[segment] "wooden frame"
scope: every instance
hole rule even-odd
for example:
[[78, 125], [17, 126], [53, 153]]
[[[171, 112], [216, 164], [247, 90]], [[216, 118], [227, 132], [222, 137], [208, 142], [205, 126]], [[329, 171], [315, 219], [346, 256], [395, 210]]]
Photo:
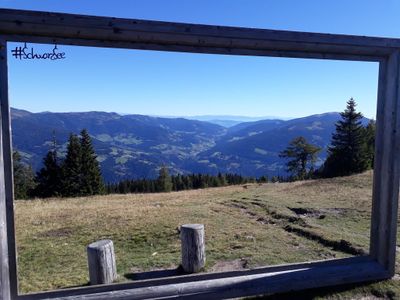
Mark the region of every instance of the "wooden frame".
[[[173, 23], [41, 12], [0, 9], [0, 116], [1, 120], [0, 157], [0, 299], [37, 299], [65, 297], [67, 299], [138, 299], [179, 296], [192, 299], [237, 297], [260, 294], [266, 294], [342, 284], [385, 279], [393, 277], [395, 268], [397, 216], [399, 186], [400, 146], [400, 39], [394, 39], [282, 31]], [[261, 268], [256, 270], [195, 275], [149, 280], [119, 284], [68, 289], [18, 296], [14, 224], [10, 116], [8, 100], [7, 57], [7, 41], [31, 42], [101, 47], [223, 54], [365, 61], [379, 62], [379, 78], [377, 116], [377, 130], [371, 228], [370, 252], [369, 256]]]

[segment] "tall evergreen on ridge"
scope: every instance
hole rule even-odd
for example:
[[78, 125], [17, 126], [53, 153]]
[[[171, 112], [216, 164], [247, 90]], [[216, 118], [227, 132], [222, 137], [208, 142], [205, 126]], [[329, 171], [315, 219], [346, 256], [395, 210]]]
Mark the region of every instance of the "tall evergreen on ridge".
[[13, 151], [13, 163], [14, 185], [14, 193], [15, 199], [26, 199], [31, 196], [33, 189], [35, 188], [34, 175], [32, 168], [21, 161], [21, 156], [18, 151]]
[[96, 159], [96, 155], [92, 145], [92, 141], [86, 129], [83, 129], [81, 132], [80, 144], [81, 148], [81, 185], [80, 192], [82, 196], [100, 194], [104, 193], [105, 189], [103, 181], [99, 164]]
[[64, 197], [75, 196], [79, 196], [83, 194], [81, 189], [82, 183], [82, 176], [81, 172], [82, 170], [81, 165], [82, 165], [81, 161], [82, 153], [80, 141], [77, 135], [73, 134], [70, 134], [68, 144], [66, 157], [62, 166], [62, 194]]
[[336, 130], [333, 134], [331, 144], [328, 150], [328, 156], [323, 166], [322, 175], [326, 177], [344, 176], [365, 171], [369, 165], [368, 158], [365, 145], [364, 128], [361, 123], [361, 120], [363, 116], [360, 112], [356, 112], [356, 101], [352, 98], [347, 102], [347, 106], [344, 112], [340, 113], [342, 120], [339, 120], [336, 124]]
[[35, 196], [46, 198], [47, 197], [54, 197], [61, 196], [62, 192], [62, 184], [61, 182], [62, 178], [61, 167], [58, 160], [57, 153], [57, 147], [56, 142], [54, 137], [53, 142], [53, 147], [46, 155], [43, 160], [43, 168], [36, 174], [36, 178], [37, 186], [34, 192]]

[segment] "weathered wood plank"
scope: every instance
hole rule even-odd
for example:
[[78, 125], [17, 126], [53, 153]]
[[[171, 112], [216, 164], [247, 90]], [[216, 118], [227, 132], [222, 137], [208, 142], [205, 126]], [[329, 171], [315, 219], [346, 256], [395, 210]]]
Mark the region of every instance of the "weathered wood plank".
[[400, 39], [360, 36], [337, 34], [327, 34], [291, 31], [262, 29], [222, 26], [169, 22], [141, 20], [109, 17], [94, 16], [59, 13], [21, 10], [5, 9], [0, 9], [0, 18], [4, 24], [14, 24], [12, 33], [24, 34], [29, 29], [23, 28], [28, 25], [34, 26], [29, 33], [35, 34], [35, 30], [43, 25], [47, 26], [49, 30], [57, 26], [66, 28], [71, 27], [79, 28], [104, 29], [111, 29], [117, 33], [124, 31], [129, 31], [158, 33], [179, 34], [190, 36], [203, 36], [227, 38], [236, 38], [260, 40], [282, 41], [286, 42], [307, 43], [326, 45], [333, 45], [337, 44], [347, 46], [395, 48], [400, 47]]
[[341, 60], [364, 61], [378, 61], [382, 58], [378, 56], [351, 54], [325, 53], [321, 53], [281, 50], [270, 50], [266, 49], [262, 50], [250, 49], [243, 49], [224, 47], [192, 46], [182, 45], [162, 44], [133, 42], [98, 40], [80, 40], [78, 44], [75, 39], [40, 37], [33, 37], [12, 35], [7, 37], [9, 41], [22, 42], [29, 41], [34, 43], [53, 44], [76, 45], [94, 47], [122, 48], [126, 49], [145, 50], [167, 51], [172, 52], [185, 52], [203, 54], [241, 55], [252, 56], [261, 56], [280, 57], [297, 58], [320, 59], [334, 59]]
[[[9, 266], [10, 286], [11, 298], [15, 298], [18, 293], [17, 265], [16, 258], [15, 226], [14, 221], [14, 186], [12, 154], [12, 138], [11, 119], [9, 99], [8, 94], [8, 74], [4, 74], [5, 79], [4, 84], [7, 85], [4, 89], [5, 96], [0, 99], [1, 112], [2, 142], [3, 142], [2, 149], [3, 160], [6, 203], [8, 250], [9, 259], [8, 260]], [[5, 72], [7, 68], [3, 68], [3, 72]]]
[[[100, 292], [92, 294], [72, 295], [68, 296], [65, 294], [55, 292], [47, 299], [96, 299], [100, 300], [105, 299], [148, 299], [161, 298], [166, 299], [179, 297], [185, 299], [222, 299], [238, 297], [243, 297], [251, 295], [270, 294], [286, 291], [295, 291], [308, 288], [322, 287], [331, 285], [346, 284], [362, 281], [360, 277], [362, 277], [366, 280], [374, 280], [383, 278], [388, 275], [383, 268], [376, 262], [369, 260], [348, 264], [330, 264], [324, 265], [324, 263], [299, 267], [293, 266], [285, 270], [268, 272], [255, 274], [241, 274], [237, 276], [224, 277], [208, 280], [190, 281], [188, 282], [176, 280], [168, 283], [164, 282], [160, 285], [153, 281], [152, 285], [120, 290], [115, 290], [112, 292]], [[41, 299], [46, 298], [44, 294], [40, 298], [21, 296], [20, 299]]]
[[399, 184], [400, 152], [400, 93], [399, 89], [400, 81], [400, 51], [395, 51], [386, 62], [382, 62], [380, 66], [379, 87], [378, 93], [376, 147], [374, 175], [373, 200], [373, 210], [371, 222], [371, 235], [370, 252], [373, 257], [393, 275], [395, 271], [396, 239]]
[[200, 271], [204, 268], [206, 259], [205, 249], [204, 232], [204, 224], [186, 224], [181, 226], [181, 230], [180, 234], [181, 240], [181, 249], [182, 263], [181, 263], [183, 270], [187, 273], [196, 273]]
[[[69, 39], [71, 45], [82, 45], [82, 41], [88, 40], [96, 44], [94, 46], [103, 47], [104, 41], [108, 41], [125, 42], [124, 48], [139, 48], [134, 44], [139, 43], [143, 49], [154, 50], [154, 46], [175, 47], [182, 47], [180, 51], [191, 52], [197, 52], [222, 54], [229, 53], [229, 49], [268, 51], [272, 53], [275, 51], [286, 52], [302, 52], [314, 58], [322, 58], [321, 54], [330, 55], [331, 58], [342, 59], [348, 55], [352, 55], [353, 58], [359, 57], [360, 60], [364, 60], [364, 56], [375, 57], [375, 61], [380, 56], [389, 54], [391, 52], [386, 48], [375, 48], [354, 46], [350, 47], [338, 45], [310, 44], [306, 44], [265, 40], [252, 40], [248, 39], [208, 37], [191, 36], [172, 34], [147, 33], [131, 31], [125, 31], [116, 33], [112, 30], [98, 29], [87, 29], [87, 30], [72, 28], [71, 31], [61, 32], [54, 29], [50, 32], [46, 26], [42, 25], [41, 27], [36, 29], [36, 36], [43, 37], [49, 36], [53, 39], [58, 39], [58, 43], [63, 39]], [[13, 35], [24, 34], [22, 30], [21, 32], [8, 33]], [[28, 37], [23, 41], [34, 41]], [[0, 26], [4, 27], [0, 21]], [[64, 27], [63, 29], [59, 31], [65, 31]]]
[[385, 118], [385, 103], [387, 75], [387, 60], [383, 60], [379, 65], [378, 90], [378, 94], [376, 120], [375, 147], [374, 174], [372, 200], [371, 226], [370, 231], [370, 247], [369, 251], [371, 256], [375, 258], [378, 256], [378, 247], [380, 239], [379, 233], [380, 223], [380, 204], [381, 192], [384, 187], [383, 185], [386, 178], [382, 178], [381, 174], [382, 172], [383, 161], [382, 159], [384, 151], [387, 151], [387, 147], [382, 146], [384, 142]]
[[352, 55], [354, 59], [364, 60], [366, 55], [371, 58], [389, 55], [394, 47], [400, 46], [400, 40], [353, 36], [281, 31], [218, 26], [200, 25], [164, 22], [133, 20], [112, 18], [38, 12], [17, 11], [0, 9], [0, 34], [8, 35], [10, 39], [22, 34], [26, 37], [25, 41], [33, 41], [30, 37], [38, 37], [62, 40], [69, 40], [69, 44], [76, 45], [82, 45], [82, 41], [87, 40], [99, 47], [110, 41], [118, 42], [125, 48], [131, 48], [138, 49], [137, 43], [141, 45], [140, 48], [153, 50], [161, 45], [166, 48], [170, 47], [173, 52], [175, 47], [181, 47], [180, 51], [190, 52], [219, 53], [224, 54], [233, 49], [244, 51], [254, 50], [261, 51], [278, 52], [273, 56], [283, 56], [285, 52], [290, 53], [298, 52], [305, 53], [307, 57], [322, 58], [326, 55], [333, 59], [347, 59], [345, 55]]
[[41, 299], [54, 298], [68, 296], [76, 296], [85, 294], [104, 293], [111, 290], [115, 291], [132, 289], [145, 288], [156, 286], [176, 284], [179, 283], [188, 283], [233, 277], [273, 273], [287, 271], [295, 269], [310, 268], [324, 268], [335, 267], [353, 264], [363, 264], [373, 262], [369, 256], [360, 256], [341, 259], [333, 259], [329, 260], [300, 263], [288, 264], [257, 268], [249, 270], [234, 271], [213, 273], [200, 273], [162, 278], [135, 281], [124, 283], [119, 283], [106, 286], [105, 285], [89, 286], [52, 291], [21, 296], [21, 299]]
[[28, 41], [34, 43], [69, 45], [76, 45], [94, 47], [100, 47], [117, 48], [141, 50], [150, 50], [176, 52], [184, 52], [204, 54], [240, 55], [253, 56], [285, 57], [292, 58], [325, 59], [347, 60], [356, 61], [378, 61], [382, 59], [381, 56], [362, 55], [354, 54], [320, 53], [296, 51], [270, 50], [240, 49], [225, 47], [207, 47], [203, 45], [201, 47], [197, 46], [173, 45], [169, 44], [165, 45], [152, 43], [153, 44], [136, 42], [97, 40], [79, 40], [79, 44], [76, 39], [43, 37], [35, 36], [30, 36], [12, 35], [7, 37], [8, 40], [18, 42], [23, 42]]
[[15, 253], [9, 253], [10, 247], [9, 242], [13, 243], [14, 239], [13, 222], [11, 214], [13, 214], [13, 208], [9, 205], [10, 200], [9, 197], [12, 196], [12, 180], [10, 188], [10, 173], [9, 175], [10, 162], [6, 162], [6, 160], [10, 160], [10, 142], [6, 139], [10, 139], [9, 126], [9, 120], [7, 115], [8, 99], [8, 88], [7, 47], [5, 39], [0, 39], [0, 117], [1, 121], [0, 125], [1, 129], [0, 146], [0, 260], [0, 299], [6, 300], [11, 299], [11, 296], [16, 294], [12, 291], [12, 287], [16, 285], [10, 280], [10, 274], [13, 270], [12, 262], [13, 258], [10, 262], [10, 254], [15, 256]]
[[99, 284], [109, 284], [113, 282], [117, 278], [116, 263], [113, 241], [109, 240], [102, 240], [90, 244], [87, 248], [88, 262], [89, 274], [90, 280], [90, 284], [94, 285]]

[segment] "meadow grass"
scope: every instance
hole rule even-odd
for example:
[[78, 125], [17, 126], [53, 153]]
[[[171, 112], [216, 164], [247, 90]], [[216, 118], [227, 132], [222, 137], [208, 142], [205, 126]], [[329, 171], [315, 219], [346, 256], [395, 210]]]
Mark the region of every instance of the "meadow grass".
[[[186, 223], [201, 223], [205, 225], [207, 261], [205, 271], [219, 271], [231, 268], [251, 268], [260, 266], [344, 257], [368, 252], [372, 186], [372, 172], [349, 177], [282, 183], [253, 184], [168, 193], [113, 195], [79, 198], [20, 201], [15, 202], [19, 286], [22, 293], [55, 289], [89, 284], [86, 255], [86, 246], [94, 241], [107, 238], [113, 240], [117, 259], [118, 281], [122, 282], [135, 278], [135, 273], [144, 271], [177, 268], [180, 260], [179, 226]], [[400, 297], [400, 280], [395, 279], [344, 290], [331, 290], [327, 295], [324, 291], [323, 297], [349, 298], [366, 295], [381, 295], [389, 297]], [[397, 277], [400, 270], [398, 257]]]

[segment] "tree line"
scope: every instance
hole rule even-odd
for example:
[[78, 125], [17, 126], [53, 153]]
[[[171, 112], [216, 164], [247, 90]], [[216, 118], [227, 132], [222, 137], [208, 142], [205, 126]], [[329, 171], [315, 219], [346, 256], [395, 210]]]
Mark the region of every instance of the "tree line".
[[[89, 133], [85, 128], [78, 137], [76, 134], [70, 134], [65, 159], [61, 159], [58, 154], [55, 138], [53, 138], [53, 145], [43, 159], [43, 166], [35, 175], [31, 167], [23, 163], [19, 152], [14, 151], [13, 159], [14, 163], [14, 193], [16, 199], [59, 197], [71, 197], [88, 196], [100, 194], [127, 193], [151, 193], [177, 191], [242, 184], [253, 182], [267, 182], [269, 177], [263, 176], [257, 180], [251, 177], [246, 177], [236, 174], [221, 174], [216, 175], [202, 174], [184, 174], [170, 175], [167, 166], [162, 166], [159, 171], [159, 176], [155, 179], [128, 179], [113, 183], [104, 184], [99, 166]], [[274, 176], [273, 181], [279, 181]]]
[[61, 159], [58, 155], [57, 150], [57, 146], [54, 138], [52, 147], [43, 159], [43, 167], [34, 175], [31, 167], [22, 163], [20, 154], [15, 150], [13, 154], [14, 164], [14, 190], [15, 198], [20, 199], [24, 199], [38, 197], [42, 198], [53, 197], [68, 197], [87, 196], [101, 194], [105, 193], [105, 186], [103, 181], [99, 164], [92, 143], [88, 130], [84, 129], [80, 132], [80, 136], [71, 133], [69, 137], [65, 159]]
[[264, 176], [258, 179], [251, 177], [246, 177], [236, 174], [226, 174], [218, 173], [218, 175], [200, 174], [184, 174], [170, 175], [167, 166], [162, 166], [159, 171], [159, 175], [157, 179], [149, 179], [123, 180], [117, 183], [108, 183], [106, 186], [106, 192], [109, 194], [119, 193], [123, 194], [130, 193], [153, 193], [199, 189], [211, 187], [219, 187], [231, 185], [238, 185], [247, 183], [262, 182], [267, 182], [268, 178]]
[[289, 144], [287, 148], [280, 153], [280, 157], [287, 159], [287, 170], [290, 175], [288, 180], [302, 180], [310, 178], [329, 177], [345, 176], [365, 171], [372, 168], [374, 164], [375, 126], [375, 120], [370, 120], [367, 126], [363, 126], [362, 122], [363, 114], [356, 111], [356, 102], [352, 97], [347, 102], [346, 109], [340, 113], [341, 119], [335, 125], [335, 132], [332, 134], [331, 143], [328, 149], [327, 158], [321, 167], [317, 169], [314, 167], [317, 155], [322, 149], [309, 143], [304, 137], [300, 136], [293, 139]]

